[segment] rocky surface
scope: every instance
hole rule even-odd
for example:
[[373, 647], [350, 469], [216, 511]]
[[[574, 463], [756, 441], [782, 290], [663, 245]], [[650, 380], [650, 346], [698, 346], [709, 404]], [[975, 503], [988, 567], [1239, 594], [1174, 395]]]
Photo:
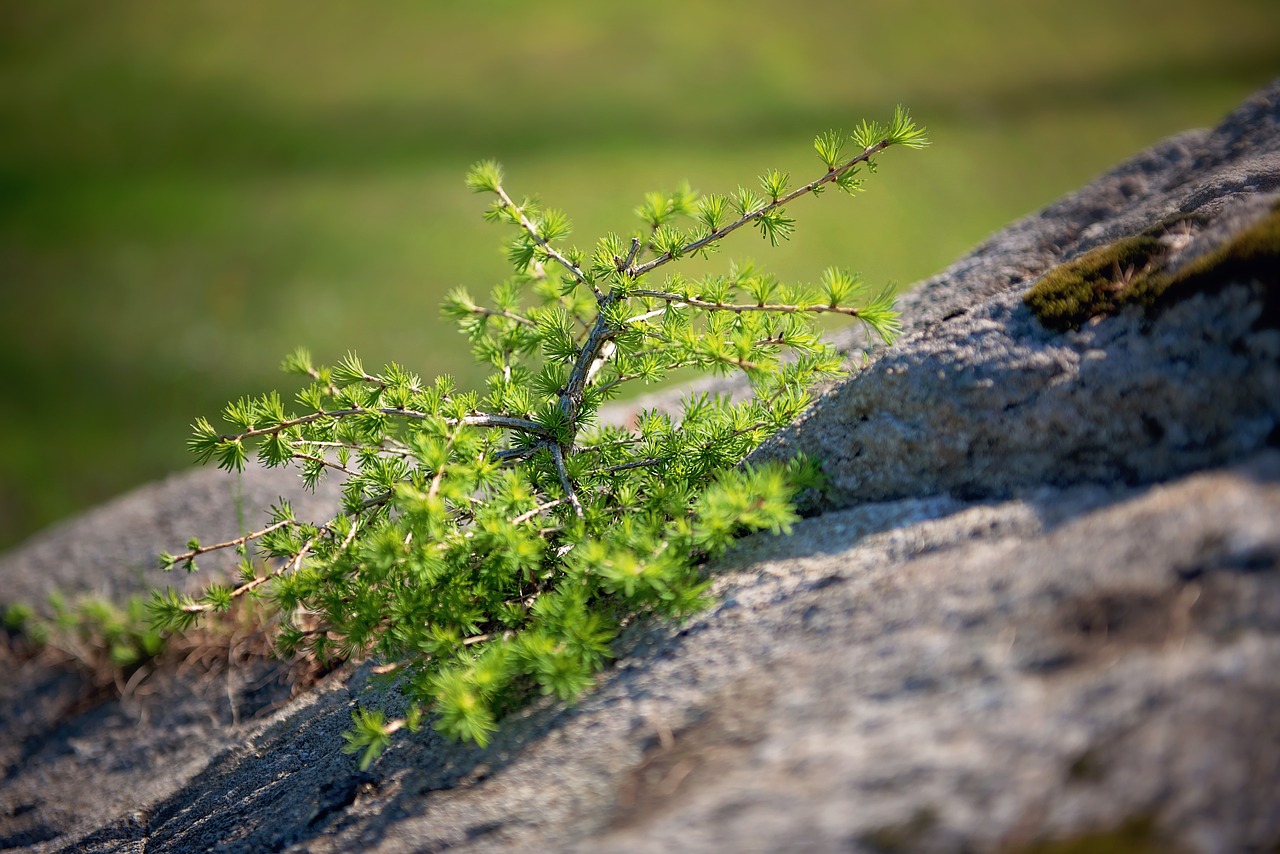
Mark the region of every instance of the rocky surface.
[[997, 234], [955, 265], [906, 294], [900, 305], [909, 324], [899, 345], [882, 354], [858, 379], [829, 391], [799, 422], [764, 448], [758, 456], [790, 456], [800, 450], [821, 458], [834, 488], [825, 507], [944, 491], [973, 496], [1005, 496], [1028, 486], [1093, 481], [1139, 483], [1230, 460], [1274, 437], [1280, 388], [1280, 319], [1277, 315], [1274, 277], [1161, 304], [1156, 311], [1129, 309], [1066, 334], [1046, 329], [1021, 300], [1038, 275], [1091, 249], [1176, 217], [1182, 221], [1170, 229], [1184, 259], [1202, 254], [1270, 212], [1280, 195], [1280, 90], [1273, 86], [1247, 103], [1213, 131], [1186, 133], [1142, 153], [1073, 195]]
[[[88, 595], [121, 601], [163, 584], [195, 591], [207, 581], [203, 575], [175, 571], [164, 577], [157, 574], [157, 557], [162, 549], [180, 553], [191, 536], [198, 535], [205, 544], [223, 542], [269, 523], [268, 508], [287, 496], [301, 518], [321, 518], [338, 507], [339, 482], [323, 480], [314, 492], [302, 488], [295, 470], [251, 468], [239, 475], [210, 468], [173, 476], [140, 488], [73, 519], [48, 528], [0, 559], [0, 578], [4, 579], [3, 603], [24, 602], [42, 610], [50, 593], [58, 590], [69, 598]], [[209, 554], [198, 562], [203, 572], [231, 571], [236, 559], [228, 550]]]
[[[402, 739], [364, 774], [338, 748], [355, 704], [396, 704], [395, 688], [371, 682], [367, 666], [338, 671], [290, 702], [265, 663], [211, 677], [180, 666], [153, 672], [122, 699], [91, 694], [75, 675], [36, 661], [14, 662], [0, 689], [0, 846], [37, 851], [939, 851], [1276, 851], [1280, 838], [1280, 450], [1280, 339], [1273, 311], [1278, 270], [1098, 318], [1069, 333], [1047, 331], [1021, 303], [1027, 289], [1056, 263], [1179, 214], [1198, 214], [1177, 236], [1183, 259], [1207, 252], [1269, 214], [1280, 186], [1280, 82], [1252, 98], [1215, 130], [1185, 134], [1148, 150], [1079, 192], [1005, 230], [905, 298], [909, 334], [854, 379], [832, 390], [765, 454], [805, 449], [823, 459], [835, 488], [789, 538], [750, 538], [715, 568], [720, 605], [681, 627], [637, 626], [625, 638], [623, 657], [579, 707], [536, 706], [509, 723], [486, 750], [450, 745], [429, 734]], [[150, 583], [136, 567], [219, 518], [234, 532], [234, 505], [204, 472], [128, 497], [0, 560], [4, 601], [31, 600], [54, 584], [121, 595]]]

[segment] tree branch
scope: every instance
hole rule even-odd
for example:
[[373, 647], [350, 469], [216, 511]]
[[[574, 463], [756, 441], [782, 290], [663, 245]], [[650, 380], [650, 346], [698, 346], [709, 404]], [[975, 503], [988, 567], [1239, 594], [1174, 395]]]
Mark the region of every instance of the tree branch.
[[223, 549], [236, 547], [244, 545], [253, 540], [286, 526], [299, 524], [295, 520], [287, 519], [272, 524], [262, 529], [225, 542], [207, 546], [201, 546], [181, 554], [172, 556], [174, 564], [187, 562], [207, 553]]
[[[424, 420], [433, 416], [414, 410], [389, 407], [371, 408], [356, 408], [337, 410], [323, 410], [284, 421], [269, 427], [251, 429], [237, 434], [219, 434], [218, 439], [222, 441], [241, 440], [267, 435], [274, 435], [289, 428], [325, 419], [377, 414], [416, 420]], [[537, 422], [510, 416], [479, 414], [456, 419], [452, 418], [443, 419], [448, 426], [459, 425], [508, 429], [532, 434], [544, 439], [551, 439], [553, 434]]]
[[[687, 255], [718, 241], [728, 234], [784, 206], [794, 200], [811, 192], [825, 184], [833, 182], [859, 164], [894, 144], [886, 138], [866, 148], [861, 153], [839, 166], [829, 170], [826, 174], [753, 211], [745, 213], [737, 220], [680, 249], [680, 255]], [[623, 272], [633, 278], [637, 278], [674, 260], [672, 254], [667, 253], [635, 268], [630, 266]]]
[[528, 318], [505, 310], [499, 310], [486, 308], [478, 305], [473, 305], [467, 307], [470, 312], [474, 314], [485, 316], [506, 318], [531, 328], [537, 328], [537, 324]]
[[670, 292], [654, 290], [638, 289], [631, 292], [631, 295], [664, 300], [680, 305], [685, 305], [708, 310], [730, 311], [735, 313], [752, 312], [766, 312], [791, 314], [798, 313], [833, 313], [856, 317], [861, 316], [862, 308], [841, 306], [837, 304], [816, 304], [804, 305], [759, 303], [755, 304], [735, 304], [705, 301], [694, 297], [686, 297]]
[[522, 209], [514, 203], [501, 185], [497, 185], [494, 190], [504, 204], [517, 218], [521, 226], [548, 255], [555, 260], [573, 276], [576, 282], [587, 286], [594, 292], [598, 299], [603, 299], [605, 294], [589, 281], [581, 269], [566, 258], [538, 233], [536, 225], [525, 216]]
[[554, 460], [562, 485], [565, 490], [567, 498], [574, 509], [576, 515], [580, 518], [584, 518], [584, 512], [566, 468], [563, 452], [557, 443], [548, 443], [548, 448]]

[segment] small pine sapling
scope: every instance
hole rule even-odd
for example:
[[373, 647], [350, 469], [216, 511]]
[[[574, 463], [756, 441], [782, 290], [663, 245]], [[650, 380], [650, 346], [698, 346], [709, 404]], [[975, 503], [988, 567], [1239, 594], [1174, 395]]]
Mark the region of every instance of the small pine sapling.
[[[816, 466], [801, 459], [786, 465], [735, 466], [766, 437], [804, 410], [812, 384], [841, 374], [843, 357], [814, 330], [818, 315], [850, 316], [888, 343], [898, 329], [891, 290], [868, 294], [859, 277], [831, 268], [812, 286], [787, 285], [750, 264], [732, 264], [724, 274], [691, 279], [661, 270], [686, 256], [707, 256], [732, 232], [750, 226], [775, 245], [795, 228], [786, 206], [833, 186], [854, 194], [877, 155], [891, 146], [924, 147], [926, 135], [900, 107], [888, 125], [862, 122], [851, 135], [822, 133], [813, 144], [825, 168], [815, 179], [792, 189], [788, 174], [773, 169], [760, 177], [760, 189], [702, 196], [689, 188], [647, 195], [636, 211], [643, 227], [628, 235], [608, 233], [588, 251], [566, 242], [573, 226], [563, 213], [510, 193], [497, 163], [479, 162], [467, 173], [467, 186], [492, 198], [484, 218], [513, 228], [507, 255], [515, 272], [482, 303], [458, 289], [443, 304], [490, 373], [482, 391], [461, 390], [446, 376], [428, 382], [395, 363], [371, 374], [354, 354], [323, 368], [301, 350], [284, 360], [284, 369], [308, 379], [291, 410], [276, 393], [230, 403], [223, 412], [229, 433], [200, 418], [189, 446], [199, 460], [242, 471], [253, 448], [265, 466], [296, 465], [307, 486], [334, 472], [344, 478], [341, 513], [322, 523], [299, 520], [285, 500], [273, 508], [270, 523], [235, 540], [160, 556], [163, 567], [194, 570], [199, 555], [232, 547], [243, 556], [235, 583], [210, 585], [200, 598], [157, 591], [150, 606], [158, 625], [178, 630], [244, 596], [266, 598], [280, 614], [277, 642], [282, 654], [305, 652], [323, 659], [376, 657], [379, 671], [400, 673], [410, 712], [391, 721], [379, 710], [357, 712], [347, 746], [366, 767], [403, 727], [414, 731], [427, 719], [448, 736], [485, 745], [504, 713], [535, 691], [572, 702], [607, 662], [620, 627], [642, 615], [683, 618], [706, 605], [709, 582], [698, 566], [745, 531], [788, 531], [796, 493], [819, 482]], [[691, 394], [677, 418], [656, 410], [641, 411], [630, 428], [601, 423], [597, 413], [630, 382], [655, 383], [681, 368], [746, 375], [755, 394], [745, 401]]]

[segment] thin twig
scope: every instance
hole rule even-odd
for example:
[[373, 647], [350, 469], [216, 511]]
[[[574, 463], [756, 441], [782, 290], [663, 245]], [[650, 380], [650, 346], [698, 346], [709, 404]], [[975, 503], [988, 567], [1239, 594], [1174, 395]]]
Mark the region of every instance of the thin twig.
[[[753, 211], [745, 213], [737, 220], [683, 247], [680, 251], [680, 255], [687, 255], [718, 241], [728, 234], [743, 226], [753, 222], [827, 183], [833, 182], [851, 169], [892, 145], [892, 141], [886, 138], [866, 148], [861, 153], [816, 179], [777, 199]], [[637, 267], [629, 267], [625, 272], [630, 278], [637, 278], [675, 259], [671, 253], [667, 253]]]
[[664, 461], [656, 458], [651, 458], [632, 462], [610, 466], [597, 470], [597, 474], [617, 472], [636, 468], [649, 467], [660, 465]]
[[345, 449], [362, 453], [372, 451], [378, 454], [394, 455], [404, 457], [413, 456], [413, 452], [403, 445], [388, 438], [384, 438], [384, 446], [375, 447], [334, 441], [298, 440], [294, 442], [295, 447], [304, 447], [309, 446], [325, 448]]
[[512, 525], [518, 525], [535, 517], [546, 511], [564, 503], [566, 499], [556, 499], [540, 505], [510, 520]]
[[496, 452], [493, 456], [494, 461], [502, 465], [506, 465], [527, 457], [538, 450], [542, 447], [541, 443], [528, 448], [504, 450]]
[[582, 454], [601, 451], [616, 447], [620, 447], [634, 444], [642, 440], [636, 436], [632, 436], [624, 439], [620, 439], [593, 445], [584, 446], [577, 449], [575, 453]]
[[440, 466], [434, 474], [428, 490], [428, 499], [433, 499], [437, 497], [445, 472], [447, 465], [448, 455], [452, 452], [457, 434], [456, 428], [449, 436], [444, 449], [444, 454], [446, 462]]
[[325, 458], [303, 453], [295, 450], [292, 454], [292, 458], [314, 462], [326, 467], [339, 471], [348, 476], [355, 476], [357, 473], [344, 466], [330, 461]]
[[641, 248], [641, 242], [638, 237], [633, 237], [631, 243], [630, 249], [627, 257], [624, 262], [619, 259], [618, 271], [623, 272], [632, 266]]
[[584, 518], [584, 512], [569, 476], [565, 462], [563, 452], [559, 445], [553, 442], [547, 445], [551, 453], [568, 500], [573, 507], [576, 515], [580, 518]]
[[249, 533], [237, 538], [209, 546], [200, 546], [187, 552], [173, 556], [175, 563], [188, 561], [208, 552], [245, 545], [251, 540], [259, 538], [288, 525], [298, 524], [295, 520], [287, 519], [272, 524], [261, 530]]
[[478, 305], [472, 305], [467, 307], [472, 313], [484, 316], [500, 317], [512, 320], [521, 324], [532, 328], [536, 328], [537, 324], [528, 318], [506, 310], [489, 309]]
[[861, 308], [841, 306], [837, 304], [815, 304], [805, 305], [757, 303], [753, 304], [734, 304], [719, 302], [712, 302], [665, 291], [637, 289], [631, 292], [633, 296], [638, 296], [664, 300], [679, 305], [686, 305], [711, 310], [730, 311], [736, 313], [752, 312], [793, 313], [834, 313], [857, 317], [863, 312]]
[[[370, 409], [361, 407], [339, 410], [319, 410], [313, 413], [284, 421], [269, 427], [255, 428], [236, 434], [219, 434], [218, 439], [223, 441], [247, 439], [265, 435], [274, 435], [289, 428], [329, 418], [339, 418], [360, 415], [382, 415], [408, 418], [412, 420], [424, 420], [434, 416], [419, 411], [402, 408], [383, 407]], [[508, 429], [527, 432], [545, 439], [553, 438], [551, 432], [535, 421], [507, 416], [484, 414], [476, 414], [457, 419], [453, 418], [442, 419], [449, 426], [459, 425]]]
[[602, 299], [606, 295], [589, 281], [581, 269], [570, 261], [557, 250], [543, 237], [538, 233], [536, 225], [525, 216], [522, 209], [515, 204], [502, 186], [498, 185], [494, 190], [507, 208], [514, 213], [520, 224], [536, 243], [573, 276], [576, 282], [587, 286], [594, 292], [598, 299]]
[[[569, 379], [560, 397], [560, 407], [575, 423], [585, 387], [594, 373], [592, 369], [605, 345], [620, 333], [606, 322], [607, 308], [623, 297], [617, 289], [606, 295], [594, 288], [600, 305], [599, 313], [579, 352]], [[838, 179], [853, 168], [891, 145], [891, 141], [886, 138], [864, 149], [861, 153], [798, 189], [742, 216], [732, 223], [684, 247], [679, 254], [688, 254], [721, 239], [733, 231], [762, 217], [795, 199]], [[829, 312], [857, 316], [859, 310], [832, 305], [812, 306], [761, 305], [743, 306], [715, 303], [661, 291], [634, 290], [628, 296], [645, 296], [702, 308], [734, 311], [811, 312]], [[622, 273], [629, 278], [636, 279], [672, 260], [674, 255], [667, 253], [639, 266], [629, 265]], [[522, 223], [538, 239], [535, 228], [520, 214]], [[576, 267], [569, 265], [569, 269], [579, 272]], [[738, 364], [746, 369], [748, 364]], [[510, 199], [502, 192], [503, 199]]]
[[[314, 536], [310, 537], [290, 559], [266, 575], [256, 577], [234, 588], [229, 595], [232, 599], [237, 598], [288, 571], [296, 571], [300, 566], [302, 561], [322, 535], [333, 532], [332, 526], [336, 520], [332, 521], [320, 528]], [[392, 493], [388, 492], [362, 501], [360, 512], [384, 503], [390, 499]], [[213, 609], [212, 603], [204, 602], [197, 602], [182, 606], [181, 610], [188, 613], [203, 613]], [[338, 548], [338, 553], [346, 549], [354, 539], [360, 526], [359, 519], [354, 518], [352, 527]], [[214, 546], [205, 547], [205, 552], [240, 544], [234, 540]], [[285, 524], [300, 524], [290, 520], [286, 520], [257, 533], [256, 537]], [[242, 540], [256, 535], [246, 535]], [[179, 556], [176, 560], [182, 560], [184, 556]], [[353, 517], [357, 514], [345, 514]]]

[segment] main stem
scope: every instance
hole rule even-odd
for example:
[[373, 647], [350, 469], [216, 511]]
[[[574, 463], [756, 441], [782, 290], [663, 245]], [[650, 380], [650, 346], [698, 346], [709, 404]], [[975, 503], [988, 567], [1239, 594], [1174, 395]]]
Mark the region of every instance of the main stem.
[[[598, 312], [579, 353], [570, 376], [559, 395], [558, 404], [571, 426], [571, 434], [567, 443], [557, 443], [560, 453], [568, 452], [572, 447], [578, 431], [579, 415], [585, 390], [592, 374], [592, 366], [600, 358], [603, 347], [621, 331], [609, 325], [606, 318], [607, 310], [624, 299], [624, 292], [615, 287], [606, 294], [587, 278], [581, 269], [552, 247], [501, 186], [494, 189], [506, 208], [514, 214], [519, 224], [548, 255], [568, 271], [578, 283], [588, 285], [597, 297]], [[844, 174], [890, 146], [893, 142], [885, 137], [839, 166], [831, 168], [824, 175], [753, 211], [744, 212], [739, 219], [683, 247], [678, 254], [688, 254], [723, 239], [728, 234], [797, 199], [839, 179]], [[639, 241], [634, 241], [626, 260], [618, 258], [618, 273], [633, 281], [673, 260], [675, 255], [667, 253], [639, 266], [635, 264]], [[687, 303], [712, 308], [726, 307], [684, 299]], [[666, 298], [673, 296], [653, 291], [650, 295]], [[820, 311], [839, 311], [834, 307], [819, 307]]]
[[608, 309], [623, 299], [622, 293], [616, 286], [607, 294], [602, 294], [598, 299], [598, 312], [579, 353], [570, 376], [559, 396], [559, 408], [569, 418], [576, 436], [578, 424], [578, 414], [593, 365], [607, 343], [621, 331], [610, 326], [607, 320]]

